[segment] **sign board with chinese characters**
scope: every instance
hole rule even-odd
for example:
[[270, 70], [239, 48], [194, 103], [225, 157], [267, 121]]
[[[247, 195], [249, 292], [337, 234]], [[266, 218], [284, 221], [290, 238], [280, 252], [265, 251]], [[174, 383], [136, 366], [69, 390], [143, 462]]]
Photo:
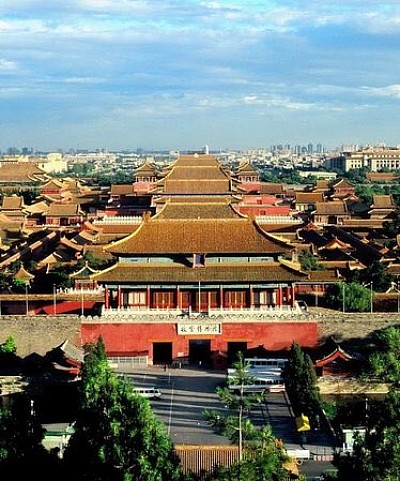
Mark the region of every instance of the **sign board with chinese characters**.
[[177, 323], [177, 335], [216, 335], [222, 333], [222, 325], [219, 323], [195, 323], [191, 324], [183, 323]]

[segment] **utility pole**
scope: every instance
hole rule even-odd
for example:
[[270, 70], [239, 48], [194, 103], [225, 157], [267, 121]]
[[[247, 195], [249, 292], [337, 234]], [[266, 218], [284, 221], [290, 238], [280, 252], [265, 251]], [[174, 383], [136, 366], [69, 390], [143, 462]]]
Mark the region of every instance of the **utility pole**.
[[29, 314], [29, 306], [28, 289], [28, 285], [26, 282], [25, 287], [25, 298], [26, 316], [30, 315]]
[[198, 312], [201, 313], [201, 283], [199, 279], [198, 286]]
[[373, 311], [373, 283], [371, 279], [370, 286], [370, 312], [372, 315]]
[[343, 282], [342, 285], [342, 312], [345, 313], [345, 282]]
[[397, 299], [397, 312], [400, 313], [400, 299], [399, 282], [399, 275], [396, 275], [396, 281]]

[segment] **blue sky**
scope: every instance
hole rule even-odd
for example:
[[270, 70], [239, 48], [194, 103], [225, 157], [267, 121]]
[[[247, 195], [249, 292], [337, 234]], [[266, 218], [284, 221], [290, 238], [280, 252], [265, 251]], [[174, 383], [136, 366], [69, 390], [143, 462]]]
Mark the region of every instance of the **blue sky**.
[[30, 147], [47, 150], [77, 148], [134, 149], [195, 149], [207, 144], [212, 149], [241, 149], [266, 147], [278, 143], [304, 144], [321, 142], [330, 148], [350, 143], [400, 145], [399, 119], [400, 85], [400, 2], [396, 0], [380, 2], [369, 0], [280, 0], [67, 0], [0, 0], [0, 149]]

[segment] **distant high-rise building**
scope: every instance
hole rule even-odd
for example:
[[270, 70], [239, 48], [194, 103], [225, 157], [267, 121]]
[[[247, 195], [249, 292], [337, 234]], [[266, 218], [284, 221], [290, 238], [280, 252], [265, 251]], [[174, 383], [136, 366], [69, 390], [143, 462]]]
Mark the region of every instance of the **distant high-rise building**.
[[33, 151], [33, 149], [32, 148], [24, 147], [23, 149], [22, 147], [21, 154], [24, 155], [32, 155]]

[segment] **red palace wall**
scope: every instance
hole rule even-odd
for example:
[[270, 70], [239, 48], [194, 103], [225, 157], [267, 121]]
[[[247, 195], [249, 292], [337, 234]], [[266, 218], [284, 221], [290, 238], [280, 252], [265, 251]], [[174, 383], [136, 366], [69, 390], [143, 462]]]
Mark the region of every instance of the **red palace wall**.
[[306, 322], [246, 323], [222, 323], [222, 334], [192, 335], [178, 335], [175, 323], [167, 324], [149, 323], [145, 324], [127, 323], [86, 323], [82, 321], [81, 326], [81, 344], [95, 343], [100, 335], [104, 341], [107, 352], [117, 352], [121, 355], [139, 351], [149, 351], [149, 360], [153, 358], [152, 342], [173, 342], [173, 357], [188, 355], [189, 345], [189, 340], [198, 339], [211, 339], [211, 351], [227, 351], [227, 342], [247, 342], [247, 348], [256, 347], [263, 344], [267, 350], [276, 351], [290, 348], [293, 342], [305, 347], [316, 347], [319, 335], [317, 321]]

